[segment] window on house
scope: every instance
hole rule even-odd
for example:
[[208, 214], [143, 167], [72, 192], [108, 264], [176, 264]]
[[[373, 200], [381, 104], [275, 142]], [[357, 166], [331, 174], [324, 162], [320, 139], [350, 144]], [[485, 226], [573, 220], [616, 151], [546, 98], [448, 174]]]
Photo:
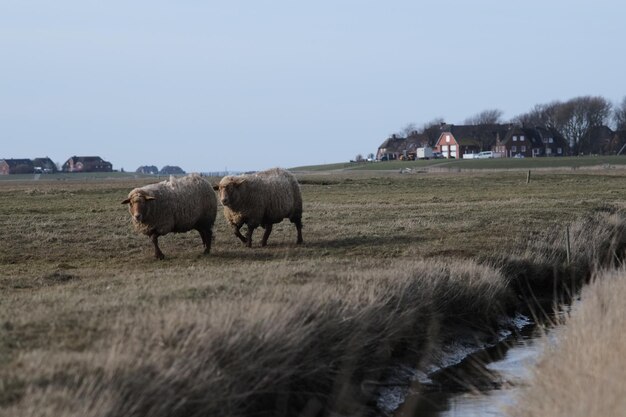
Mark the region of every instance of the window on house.
[[546, 148], [546, 155], [550, 155], [552, 152], [551, 148]]
[[521, 152], [526, 152], [526, 146], [521, 146]]
[[562, 148], [557, 148], [557, 152], [558, 154], [562, 154]]
[[548, 141], [549, 143], [553, 143], [553, 138], [549, 138]]
[[513, 136], [512, 140], [513, 138], [513, 141], [517, 141], [517, 136]]
[[516, 146], [512, 146], [511, 149], [512, 152], [516, 152], [517, 151], [517, 147]]
[[520, 141], [524, 141], [525, 140], [525, 136], [523, 135], [521, 136], [520, 137]]
[[446, 142], [450, 142], [450, 135], [446, 135]]

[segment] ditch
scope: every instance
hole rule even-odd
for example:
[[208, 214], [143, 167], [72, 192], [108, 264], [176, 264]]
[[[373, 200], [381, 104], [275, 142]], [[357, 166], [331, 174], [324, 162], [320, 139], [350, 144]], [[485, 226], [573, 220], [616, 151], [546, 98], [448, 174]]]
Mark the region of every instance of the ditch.
[[531, 368], [540, 358], [546, 343], [554, 341], [562, 322], [561, 318], [569, 314], [572, 307], [568, 305], [549, 315], [547, 319], [533, 321], [524, 316], [519, 316], [514, 320], [517, 328], [509, 334], [502, 334], [499, 341], [486, 347], [470, 343], [462, 343], [455, 348], [457, 360], [454, 353], [448, 352], [452, 364], [424, 374], [411, 370], [403, 369], [404, 377], [407, 373], [414, 372], [409, 385], [390, 385], [382, 390], [378, 405], [382, 412], [381, 416], [406, 417], [458, 417], [503, 416], [505, 407], [513, 405], [517, 393], [531, 377]]

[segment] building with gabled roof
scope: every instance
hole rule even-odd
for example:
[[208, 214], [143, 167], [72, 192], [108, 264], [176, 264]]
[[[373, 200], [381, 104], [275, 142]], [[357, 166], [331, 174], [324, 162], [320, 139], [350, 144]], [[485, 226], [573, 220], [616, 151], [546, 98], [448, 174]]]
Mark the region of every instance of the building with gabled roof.
[[58, 169], [55, 163], [48, 157], [40, 157], [32, 160], [34, 167], [35, 173], [57, 173]]
[[98, 156], [72, 156], [63, 164], [62, 171], [65, 172], [112, 172], [112, 164]]
[[605, 153], [611, 155], [622, 155], [626, 154], [626, 130], [618, 130], [614, 132], [613, 137], [605, 149]]
[[30, 174], [34, 173], [34, 168], [32, 160], [28, 159], [0, 159], [0, 175], [19, 174]]
[[498, 140], [504, 137], [511, 126], [507, 124], [455, 125], [442, 124], [441, 129], [441, 133], [435, 145], [435, 151], [441, 152], [445, 158], [453, 158], [460, 159], [464, 153], [476, 153], [487, 150], [491, 150]]
[[393, 135], [384, 141], [379, 147], [377, 151], [376, 158], [378, 160], [394, 160], [398, 158], [402, 152], [406, 139], [393, 134]]
[[578, 152], [582, 154], [610, 154], [611, 143], [615, 136], [615, 132], [607, 126], [603, 125], [599, 126], [591, 126], [582, 137], [577, 147]]
[[414, 159], [418, 148], [428, 146], [429, 144], [429, 139], [427, 135], [415, 132], [411, 132], [406, 138], [398, 136], [394, 134], [383, 142], [379, 147], [376, 156], [376, 160], [394, 160], [403, 157]]
[[511, 128], [503, 138], [497, 140], [496, 144], [493, 148], [493, 151], [501, 154], [507, 157], [530, 157], [541, 156], [542, 152], [543, 144], [540, 134], [536, 129], [516, 126]]

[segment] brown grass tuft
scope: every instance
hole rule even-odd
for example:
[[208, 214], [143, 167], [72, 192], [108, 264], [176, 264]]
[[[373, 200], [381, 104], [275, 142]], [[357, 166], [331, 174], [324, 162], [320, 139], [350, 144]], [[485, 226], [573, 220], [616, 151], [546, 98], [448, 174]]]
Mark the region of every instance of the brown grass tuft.
[[182, 302], [155, 310], [138, 312], [136, 320], [119, 322], [111, 329], [112, 337], [87, 354], [78, 354], [31, 352], [18, 358], [20, 375], [36, 375], [36, 379], [26, 383], [28, 402], [8, 409], [8, 415], [92, 416], [115, 415], [185, 416], [194, 415], [222, 415], [233, 416], [256, 415], [291, 415], [309, 407], [355, 412], [368, 403], [375, 393], [362, 387], [362, 381], [382, 381], [388, 366], [397, 358], [425, 359], [438, 344], [437, 337], [450, 336], [454, 327], [459, 326], [484, 329], [500, 315], [508, 295], [504, 280], [495, 270], [465, 261], [446, 264], [435, 262], [420, 262], [410, 265], [404, 275], [377, 270], [351, 275], [345, 283], [332, 282], [301, 287], [298, 299], [278, 296], [248, 297], [232, 302], [218, 300], [207, 303]]
[[516, 405], [508, 410], [508, 415], [515, 417], [536, 416], [554, 417], [561, 416], [600, 416], [611, 417], [623, 416], [626, 409], [626, 368], [623, 363], [626, 356], [626, 306], [623, 301], [626, 297], [626, 270], [622, 269], [598, 274], [591, 285], [582, 291], [581, 302], [576, 304], [571, 317], [558, 335], [556, 342], [545, 341], [546, 349], [540, 362], [535, 368], [533, 377], [516, 402]]

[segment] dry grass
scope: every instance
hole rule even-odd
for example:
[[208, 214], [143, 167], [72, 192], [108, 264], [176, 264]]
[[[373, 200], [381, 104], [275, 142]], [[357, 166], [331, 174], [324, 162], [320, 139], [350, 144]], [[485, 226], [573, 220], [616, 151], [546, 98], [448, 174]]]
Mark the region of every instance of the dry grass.
[[380, 381], [385, 375], [385, 368], [394, 358], [407, 357], [417, 361], [427, 357], [445, 334], [450, 337], [452, 325], [483, 329], [501, 313], [508, 294], [501, 276], [491, 268], [455, 263], [449, 265], [433, 262], [409, 264], [404, 273], [371, 267], [366, 271], [351, 271], [340, 281], [323, 281], [294, 288], [282, 285], [229, 300], [219, 299], [206, 302], [182, 301], [137, 309], [133, 315], [119, 317], [108, 329], [109, 336], [98, 341], [87, 351], [69, 352], [65, 349], [42, 351], [38, 349], [20, 354], [16, 359], [11, 380], [27, 388], [23, 395], [28, 399], [6, 410], [9, 416], [73, 415], [78, 416], [122, 415], [177, 416], [200, 415], [294, 415], [295, 410], [308, 409], [319, 411], [322, 407], [353, 413], [370, 401], [374, 393], [361, 390], [361, 381]]
[[[489, 330], [497, 317], [517, 305], [513, 294], [528, 275], [512, 273], [513, 259], [551, 277], [554, 268], [571, 275], [572, 266], [563, 267], [562, 234], [545, 235], [586, 214], [597, 211], [572, 238], [577, 268], [586, 268], [621, 249], [621, 216], [607, 212], [621, 209], [626, 196], [623, 176], [613, 171], [536, 174], [528, 186], [523, 173], [396, 175], [360, 173], [343, 176], [321, 174], [301, 177], [304, 202], [304, 246], [296, 246], [293, 225], [286, 223], [276, 226], [266, 248], [259, 248], [259, 235], [252, 250], [242, 246], [219, 213], [211, 256], [203, 256], [200, 238], [196, 233], [164, 236], [160, 243], [168, 259], [153, 261], [150, 241], [132, 231], [127, 211], [120, 203], [130, 189], [146, 180], [73, 182], [0, 183], [0, 267], [0, 411], [8, 416], [293, 415], [295, 409], [308, 416], [330, 409], [356, 414], [373, 398], [362, 381], [380, 381], [389, 363], [403, 357], [420, 364], [459, 328]], [[598, 234], [590, 245], [589, 233]]]
[[624, 361], [626, 357], [626, 306], [623, 301], [626, 296], [626, 270], [621, 269], [616, 271], [603, 273], [597, 276], [594, 282], [582, 291], [582, 301], [577, 304], [570, 318], [554, 343], [546, 343], [547, 348], [540, 363], [535, 368], [533, 378], [518, 400], [516, 406], [509, 410], [508, 415], [517, 417], [530, 416], [556, 417], [561, 416], [598, 416], [615, 417], [624, 415], [626, 408], [626, 369]]

